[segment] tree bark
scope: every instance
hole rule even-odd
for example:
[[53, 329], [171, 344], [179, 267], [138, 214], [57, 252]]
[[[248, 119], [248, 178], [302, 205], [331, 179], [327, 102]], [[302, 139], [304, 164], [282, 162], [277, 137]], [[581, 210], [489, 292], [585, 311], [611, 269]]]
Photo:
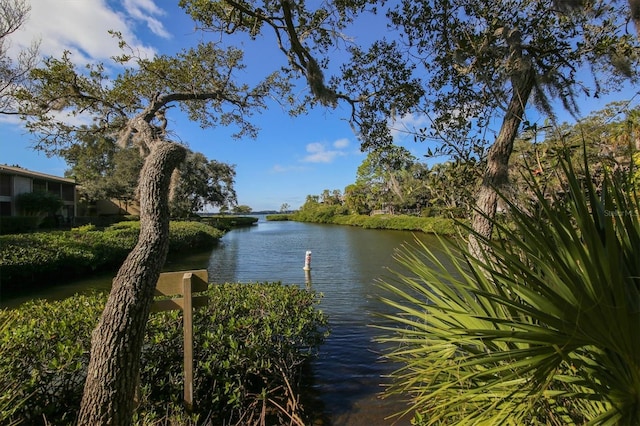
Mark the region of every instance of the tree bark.
[[[476, 207], [472, 219], [472, 229], [481, 238], [491, 239], [493, 230], [493, 221], [496, 215], [498, 200], [498, 191], [505, 189], [508, 183], [508, 165], [513, 146], [519, 127], [522, 122], [527, 103], [535, 82], [535, 75], [531, 65], [526, 60], [521, 60], [522, 71], [512, 78], [513, 92], [499, 134], [488, 152], [486, 169], [483, 178], [476, 200]], [[477, 258], [481, 258], [483, 249], [476, 236], [472, 234], [469, 238], [468, 247], [470, 254]]]
[[631, 17], [635, 25], [638, 38], [640, 38], [640, 0], [629, 0], [629, 2]]
[[140, 233], [138, 242], [124, 262], [113, 281], [112, 289], [100, 320], [92, 335], [91, 356], [80, 411], [78, 424], [87, 426], [106, 425], [122, 426], [131, 424], [134, 407], [134, 398], [139, 371], [141, 351], [148, 317], [156, 283], [167, 255], [169, 240], [169, 217], [168, 198], [170, 179], [173, 171], [184, 159], [186, 152], [180, 145], [168, 142], [155, 142], [141, 172], [139, 185], [140, 203]]

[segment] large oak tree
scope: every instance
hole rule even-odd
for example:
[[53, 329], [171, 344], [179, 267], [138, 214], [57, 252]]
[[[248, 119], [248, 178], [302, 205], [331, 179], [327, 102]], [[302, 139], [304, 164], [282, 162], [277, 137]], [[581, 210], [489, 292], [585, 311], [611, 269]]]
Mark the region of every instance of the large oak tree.
[[[249, 31], [254, 38], [263, 23], [272, 27], [278, 36], [278, 48], [285, 53], [283, 63], [288, 65], [253, 85], [235, 80], [242, 68], [243, 52], [233, 47], [222, 48], [220, 44], [204, 42], [174, 55], [160, 55], [153, 58], [138, 58], [123, 39], [119, 40], [124, 53], [107, 66], [98, 64], [76, 67], [68, 51], [60, 58], [47, 58], [43, 67], [32, 71], [30, 86], [18, 94], [22, 114], [29, 128], [37, 138], [36, 147], [52, 152], [74, 145], [78, 140], [105, 135], [115, 138], [122, 147], [135, 146], [145, 160], [140, 174], [139, 193], [141, 229], [138, 242], [116, 274], [106, 306], [92, 337], [91, 353], [80, 412], [79, 425], [125, 425], [131, 423], [144, 333], [156, 283], [168, 249], [169, 206], [168, 194], [173, 172], [184, 161], [187, 151], [183, 146], [169, 138], [168, 115], [176, 107], [203, 127], [238, 125], [238, 135], [255, 136], [257, 130], [247, 119], [265, 106], [268, 97], [282, 104], [292, 104], [292, 113], [301, 113], [309, 100], [333, 106], [341, 96], [326, 86], [320, 65], [301, 44], [304, 34], [313, 34], [318, 45], [326, 50], [339, 36], [338, 29], [349, 20], [346, 7], [310, 13], [298, 4], [283, 0], [265, 3], [265, 9], [255, 8], [248, 14], [245, 3], [198, 1], [195, 9], [182, 2], [191, 13], [213, 13], [220, 18], [218, 32], [232, 34], [236, 28]], [[291, 82], [301, 76], [310, 88], [311, 96], [300, 100], [291, 95]], [[68, 115], [90, 118], [93, 125], [75, 126], [66, 119]], [[107, 70], [119, 65], [123, 70], [112, 78]]]
[[[403, 130], [414, 133], [416, 140], [435, 140], [440, 146], [435, 153], [484, 165], [473, 224], [474, 230], [485, 237], [492, 234], [491, 218], [495, 215], [498, 191], [507, 191], [508, 163], [516, 136], [527, 121], [527, 113], [535, 109], [552, 118], [556, 115], [555, 100], [576, 117], [579, 112], [578, 98], [583, 95], [596, 98], [611, 89], [617, 89], [626, 80], [637, 81], [639, 42], [628, 23], [637, 18], [637, 0], [621, 1], [502, 0], [495, 2], [471, 2], [464, 0], [430, 0], [393, 2], [387, 12], [391, 31], [368, 46], [346, 45], [351, 54], [350, 60], [343, 63], [341, 76], [335, 75], [325, 83], [318, 66], [329, 64], [331, 57], [329, 48], [336, 45], [335, 32], [325, 31], [325, 24], [345, 15], [350, 23], [350, 12], [382, 9], [387, 2], [371, 0], [332, 1], [313, 11], [305, 2], [272, 1], [256, 2], [238, 1], [182, 0], [181, 4], [205, 29], [226, 32], [246, 31], [256, 38], [267, 30], [272, 32], [293, 68], [306, 74], [314, 95], [329, 107], [345, 101], [353, 110], [349, 118], [361, 140], [363, 149], [390, 147], [393, 142], [391, 122], [400, 121], [410, 113], [426, 116], [432, 121], [429, 127]], [[301, 33], [290, 16], [305, 17], [308, 24]]]

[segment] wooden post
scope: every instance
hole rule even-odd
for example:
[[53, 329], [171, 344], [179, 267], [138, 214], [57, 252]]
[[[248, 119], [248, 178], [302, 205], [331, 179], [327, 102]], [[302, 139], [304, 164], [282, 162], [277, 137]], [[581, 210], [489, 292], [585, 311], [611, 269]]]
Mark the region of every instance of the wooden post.
[[193, 321], [192, 286], [192, 280], [193, 274], [189, 272], [184, 274], [182, 279], [183, 285], [183, 296], [184, 300], [183, 313], [184, 352], [184, 401], [187, 412], [193, 411]]
[[205, 291], [208, 286], [208, 274], [206, 270], [171, 272], [161, 274], [156, 286], [156, 295], [165, 296], [172, 296], [180, 294], [182, 297], [158, 300], [152, 305], [152, 311], [156, 312], [172, 310], [183, 310], [184, 360], [184, 403], [187, 411], [191, 412], [193, 408], [193, 313], [194, 307], [207, 306], [208, 296], [193, 296], [193, 293]]

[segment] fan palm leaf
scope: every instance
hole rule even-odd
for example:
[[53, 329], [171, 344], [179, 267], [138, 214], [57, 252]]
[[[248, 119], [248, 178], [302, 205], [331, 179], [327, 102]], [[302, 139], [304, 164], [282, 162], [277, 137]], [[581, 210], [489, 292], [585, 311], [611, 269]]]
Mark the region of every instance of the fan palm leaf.
[[[410, 395], [410, 403], [405, 413], [414, 413], [416, 424], [490, 425], [499, 424], [599, 424], [640, 425], [640, 233], [638, 196], [630, 190], [626, 176], [606, 174], [600, 191], [592, 184], [588, 172], [586, 181], [578, 181], [570, 162], [563, 160], [561, 172], [567, 184], [567, 197], [563, 201], [546, 199], [542, 190], [535, 190], [538, 213], [534, 215], [509, 203], [511, 222], [508, 226], [496, 221], [499, 238], [487, 240], [476, 234], [486, 251], [477, 258], [471, 257], [466, 249], [443, 242], [443, 253], [434, 251], [419, 241], [401, 248], [395, 257], [404, 270], [379, 283], [387, 292], [383, 300], [395, 313], [382, 315], [386, 320], [380, 339], [389, 349], [385, 357], [402, 365], [392, 376], [394, 380], [389, 392]], [[443, 254], [451, 263], [441, 261]]]

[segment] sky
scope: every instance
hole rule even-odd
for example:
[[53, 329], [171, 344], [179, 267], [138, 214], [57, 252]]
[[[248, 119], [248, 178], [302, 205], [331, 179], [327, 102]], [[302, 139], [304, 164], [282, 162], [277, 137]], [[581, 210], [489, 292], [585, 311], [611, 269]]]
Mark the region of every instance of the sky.
[[[194, 151], [203, 153], [207, 158], [234, 165], [236, 172], [235, 187], [239, 204], [251, 207], [253, 211], [278, 210], [285, 204], [294, 209], [300, 208], [308, 195], [319, 195], [326, 189], [343, 191], [345, 187], [355, 181], [357, 169], [365, 158], [356, 135], [346, 120], [349, 112], [344, 105], [334, 109], [318, 108], [294, 119], [274, 103], [269, 109], [253, 117], [252, 121], [260, 130], [257, 139], [246, 138], [235, 140], [230, 137], [236, 128], [203, 129], [181, 117], [168, 116], [173, 137]], [[33, 0], [28, 22], [9, 39], [13, 53], [39, 39], [41, 55], [59, 57], [65, 49], [71, 51], [74, 62], [79, 64], [109, 62], [111, 57], [120, 53], [117, 42], [108, 34], [109, 30], [119, 31], [128, 42], [144, 55], [171, 54], [195, 44], [205, 36], [197, 31], [193, 22], [177, 5], [178, 0]], [[63, 159], [46, 155], [33, 149], [34, 140], [15, 117], [0, 117], [0, 164], [15, 165], [31, 170], [62, 177], [68, 167]], [[262, 73], [266, 70], [276, 70], [283, 62], [282, 54], [272, 45], [250, 42], [239, 46], [245, 51], [248, 73]], [[384, 25], [370, 20], [356, 25], [347, 32], [356, 43], [365, 43], [385, 30]], [[405, 146], [419, 159], [426, 153], [428, 146], [405, 141], [398, 132], [396, 142]], [[404, 119], [418, 125], [425, 121], [410, 115]]]

